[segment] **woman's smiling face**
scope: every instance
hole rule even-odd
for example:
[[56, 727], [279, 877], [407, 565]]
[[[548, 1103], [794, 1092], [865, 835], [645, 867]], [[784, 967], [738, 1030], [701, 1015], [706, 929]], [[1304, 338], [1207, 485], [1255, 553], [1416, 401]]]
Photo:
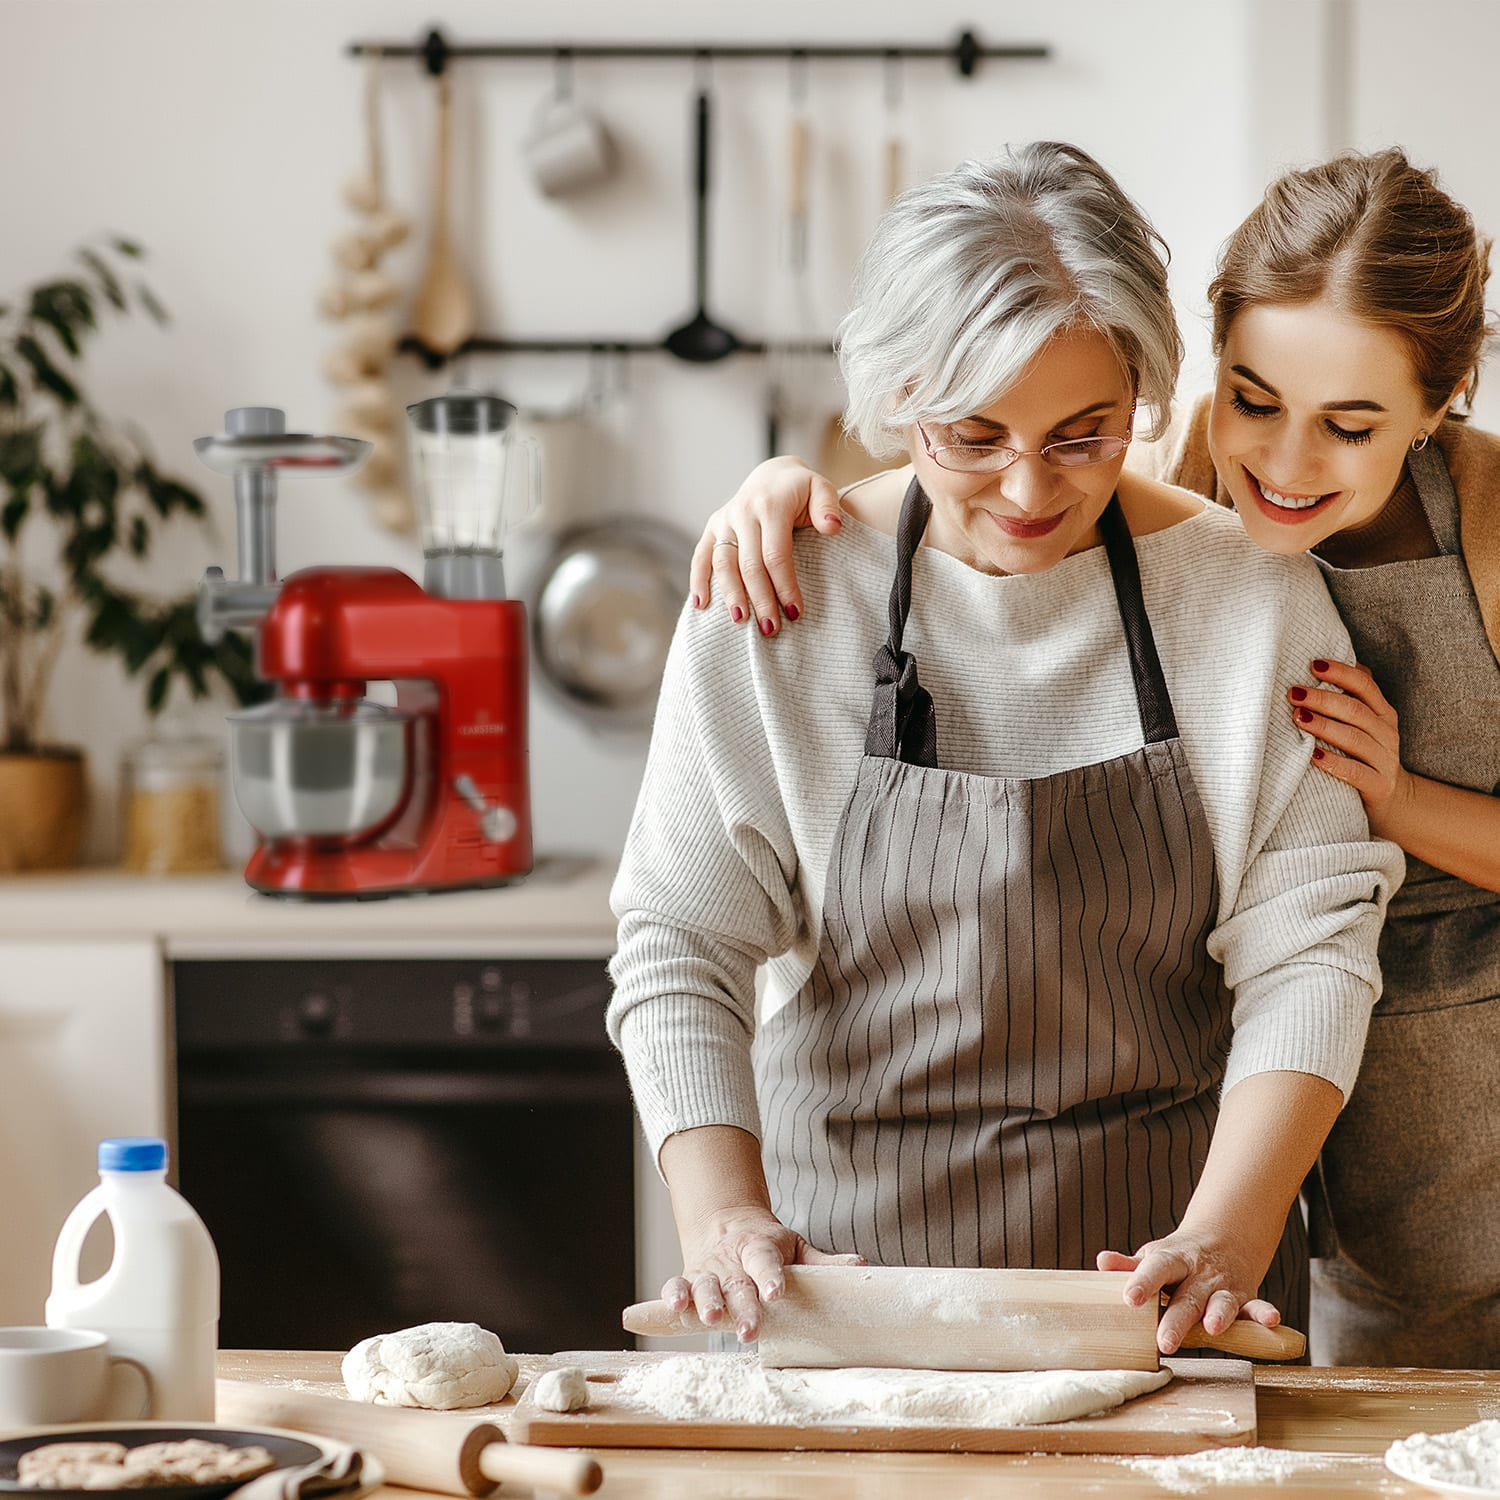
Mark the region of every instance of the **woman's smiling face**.
[[915, 426], [908, 433], [909, 450], [917, 474], [934, 507], [927, 540], [983, 572], [1016, 574], [1045, 572], [1070, 554], [1098, 544], [1097, 523], [1111, 497], [1124, 463], [1123, 453], [1106, 462], [1077, 468], [1057, 468], [1038, 455], [1049, 444], [1097, 436], [1129, 436], [1135, 390], [1112, 347], [1100, 333], [1082, 332], [1057, 336], [1036, 354], [1017, 381], [984, 409], [950, 424], [924, 424], [931, 445], [1001, 445], [1027, 453], [1001, 472], [959, 473], [935, 464]]
[[1364, 525], [1376, 517], [1400, 483], [1411, 441], [1436, 428], [1446, 408], [1428, 410], [1404, 341], [1394, 331], [1363, 321], [1322, 300], [1299, 305], [1248, 305], [1235, 316], [1221, 350], [1208, 444], [1216, 469], [1252, 538], [1265, 549], [1282, 554], [1306, 551], [1335, 533]]

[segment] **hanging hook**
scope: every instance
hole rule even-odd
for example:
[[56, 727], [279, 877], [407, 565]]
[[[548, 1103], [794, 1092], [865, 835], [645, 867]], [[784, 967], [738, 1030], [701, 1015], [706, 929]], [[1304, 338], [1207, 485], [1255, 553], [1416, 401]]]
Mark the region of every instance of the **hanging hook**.
[[707, 91], [712, 81], [712, 53], [707, 49], [699, 49], [694, 56], [694, 76], [695, 88], [700, 92]]
[[450, 50], [441, 32], [435, 28], [428, 33], [423, 45], [422, 52], [427, 70], [432, 77], [441, 77], [444, 73], [450, 57]]
[[565, 101], [572, 97], [573, 88], [574, 54], [571, 48], [559, 48], [554, 55], [554, 95], [557, 100]]
[[904, 65], [902, 53], [896, 49], [890, 49], [884, 55], [884, 103], [888, 114], [895, 114], [901, 105], [904, 86]]
[[791, 103], [796, 110], [805, 109], [809, 94], [808, 56], [805, 50], [795, 49], [789, 54], [788, 67], [788, 77]]

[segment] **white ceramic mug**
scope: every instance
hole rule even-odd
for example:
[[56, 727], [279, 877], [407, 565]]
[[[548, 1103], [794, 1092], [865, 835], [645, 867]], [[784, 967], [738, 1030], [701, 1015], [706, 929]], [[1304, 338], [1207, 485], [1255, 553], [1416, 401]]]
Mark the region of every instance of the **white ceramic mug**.
[[89, 1330], [24, 1326], [0, 1328], [0, 1429], [95, 1421], [132, 1420], [149, 1416], [152, 1401], [150, 1377], [136, 1361], [109, 1354], [106, 1334]]
[[566, 95], [557, 95], [542, 103], [522, 144], [522, 153], [535, 184], [543, 194], [554, 197], [568, 195], [597, 185], [610, 175], [614, 159], [613, 143], [605, 126], [598, 116]]

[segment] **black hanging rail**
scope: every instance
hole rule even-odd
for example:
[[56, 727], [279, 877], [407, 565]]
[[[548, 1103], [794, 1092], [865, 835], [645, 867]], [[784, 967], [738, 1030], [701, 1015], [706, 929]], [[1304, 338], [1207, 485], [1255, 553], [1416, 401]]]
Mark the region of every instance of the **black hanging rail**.
[[[948, 60], [964, 79], [972, 78], [981, 59], [1047, 60], [1053, 50], [1045, 44], [981, 44], [973, 30], [966, 29], [950, 44], [807, 44], [722, 43], [703, 44], [567, 43], [449, 43], [441, 31], [435, 28], [419, 44], [358, 41], [347, 44], [348, 55], [420, 59], [433, 77], [444, 75], [450, 62], [491, 59], [573, 61], [577, 59], [657, 60], [678, 59], [701, 63], [716, 60], [880, 60], [888, 63], [907, 60]], [[433, 350], [413, 335], [401, 338], [398, 349], [418, 357], [431, 369], [468, 354], [638, 354], [663, 352], [668, 347], [665, 339], [549, 338], [503, 338], [477, 334], [449, 353]], [[770, 346], [762, 340], [736, 340], [733, 352], [763, 356]], [[833, 353], [832, 343], [818, 341], [787, 346], [799, 352]]]
[[[481, 335], [472, 336], [450, 353], [444, 354], [431, 349], [415, 335], [406, 335], [400, 339], [397, 347], [401, 352], [417, 356], [430, 368], [438, 368], [448, 361], [472, 354], [542, 354], [565, 353], [609, 355], [622, 354], [651, 354], [664, 352], [667, 347], [663, 339], [559, 338], [503, 338]], [[784, 346], [789, 352], [833, 354], [835, 348], [830, 342], [791, 342]], [[739, 340], [735, 353], [762, 355], [767, 352], [767, 343], [755, 340]]]
[[1051, 48], [1043, 44], [982, 44], [972, 30], [964, 30], [953, 43], [945, 45], [894, 43], [877, 44], [807, 43], [803, 44], [727, 43], [692, 44], [612, 43], [484, 43], [450, 44], [436, 28], [420, 44], [359, 41], [348, 44], [351, 56], [378, 54], [384, 58], [421, 58], [432, 75], [442, 74], [450, 61], [477, 59], [578, 59], [797, 60], [808, 59], [922, 60], [933, 59], [950, 61], [963, 78], [971, 77], [982, 59], [1043, 60], [1051, 56]]

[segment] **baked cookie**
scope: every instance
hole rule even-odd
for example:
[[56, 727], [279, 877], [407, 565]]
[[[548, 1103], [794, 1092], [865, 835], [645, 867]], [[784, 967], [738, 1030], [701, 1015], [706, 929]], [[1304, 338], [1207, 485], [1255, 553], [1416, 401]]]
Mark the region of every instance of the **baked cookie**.
[[17, 1480], [21, 1485], [41, 1489], [101, 1489], [114, 1487], [127, 1449], [122, 1444], [107, 1442], [60, 1442], [40, 1446], [21, 1455], [17, 1464]]

